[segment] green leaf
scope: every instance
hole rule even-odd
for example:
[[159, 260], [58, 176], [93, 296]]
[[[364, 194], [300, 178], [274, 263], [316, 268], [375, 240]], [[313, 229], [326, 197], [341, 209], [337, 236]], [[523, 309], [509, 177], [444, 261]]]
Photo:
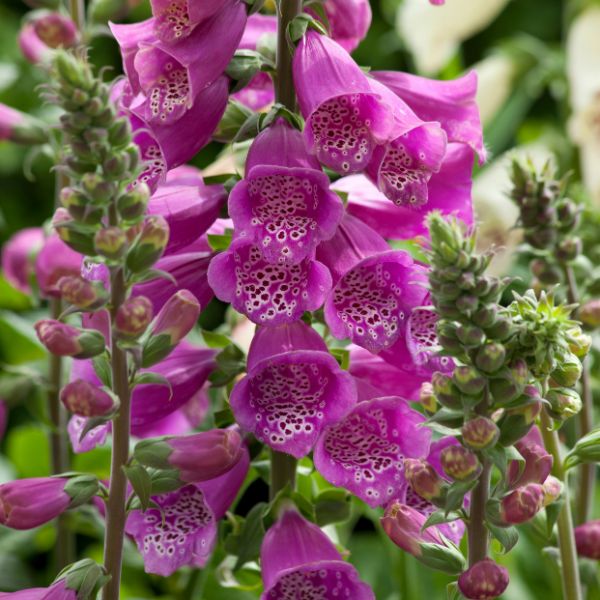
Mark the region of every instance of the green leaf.
[[145, 511], [149, 506], [152, 489], [152, 481], [150, 475], [144, 467], [140, 465], [122, 467], [131, 485], [139, 500], [143, 511]]
[[503, 547], [504, 553], [508, 553], [516, 544], [519, 538], [518, 530], [514, 527], [498, 527], [486, 521], [486, 526], [492, 535]]
[[448, 514], [452, 511], [456, 511], [462, 507], [465, 495], [475, 487], [477, 481], [475, 478], [473, 481], [463, 482], [454, 482], [448, 489], [444, 508]]
[[214, 417], [215, 427], [220, 428], [224, 428], [234, 423], [235, 420], [232, 412], [230, 408], [225, 408], [225, 409], [218, 411], [214, 413]]
[[340, 366], [344, 370], [348, 370], [350, 363], [349, 351], [344, 348], [331, 348], [330, 351], [331, 355], [336, 359]]
[[246, 517], [239, 533], [234, 537], [237, 537], [237, 560], [234, 567], [234, 571], [239, 569], [246, 563], [258, 559], [263, 538], [265, 534], [265, 528], [263, 520], [264, 513], [268, 505], [263, 502], [255, 505], [249, 512]]
[[429, 527], [436, 525], [444, 524], [450, 522], [461, 519], [461, 515], [456, 511], [450, 511], [447, 513], [442, 510], [437, 510], [431, 513], [421, 528], [422, 532]]
[[333, 523], [342, 522], [349, 519], [351, 512], [351, 495], [344, 490], [338, 489], [330, 489], [322, 492], [315, 498], [314, 503], [315, 518], [317, 523], [320, 527]]
[[223, 251], [228, 249], [231, 243], [232, 239], [232, 233], [226, 233], [222, 235], [212, 234], [207, 234], [208, 242], [212, 250], [217, 251]]
[[0, 312], [0, 361], [12, 365], [16, 365], [43, 359], [47, 356], [46, 352], [44, 348], [37, 339], [35, 332], [31, 324], [13, 313], [4, 310]]
[[551, 503], [545, 508], [547, 533], [549, 539], [552, 535], [553, 529], [564, 504], [564, 495], [561, 495], [558, 499]]
[[202, 336], [206, 344], [210, 348], [225, 348], [231, 344], [230, 339], [225, 335], [212, 331], [202, 330]]
[[236, 346], [230, 343], [222, 352], [217, 355], [216, 360], [219, 369], [212, 372], [209, 379], [213, 386], [218, 387], [226, 385], [234, 379], [239, 374], [244, 372], [246, 368], [245, 359], [245, 354]]
[[102, 354], [97, 356], [92, 359], [92, 363], [96, 374], [104, 386], [112, 389], [112, 370], [110, 362], [106, 354]]

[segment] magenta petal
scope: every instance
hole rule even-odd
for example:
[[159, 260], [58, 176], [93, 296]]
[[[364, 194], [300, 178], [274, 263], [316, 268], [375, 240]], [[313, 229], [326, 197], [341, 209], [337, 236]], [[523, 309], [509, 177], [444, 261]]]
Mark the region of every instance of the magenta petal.
[[54, 232], [46, 240], [42, 248], [38, 253], [35, 260], [35, 272], [40, 291], [45, 296], [58, 296], [57, 283], [63, 276], [72, 275], [79, 275], [83, 257], [65, 244]]
[[275, 101], [275, 92], [272, 78], [267, 74], [259, 71], [243, 89], [231, 95], [232, 99], [236, 100], [245, 106], [256, 112], [263, 110]]
[[326, 0], [324, 6], [329, 22], [332, 38], [348, 52], [353, 51], [366, 36], [371, 24], [372, 17], [372, 13], [369, 0]]
[[250, 16], [247, 21], [242, 38], [239, 44], [239, 49], [245, 49], [256, 50], [264, 36], [275, 35], [277, 31], [277, 17], [273, 15], [265, 15], [257, 13]]
[[272, 356], [255, 365], [244, 378], [235, 385], [230, 398], [231, 406], [237, 421], [242, 428], [253, 433], [259, 440], [273, 448], [299, 458], [309, 453], [319, 434], [326, 425], [336, 422], [350, 411], [356, 400], [355, 386], [351, 376], [340, 368], [336, 360], [328, 353], [319, 351], [295, 350]]
[[[81, 434], [84, 428], [87, 423], [88, 419], [84, 417], [74, 415], [70, 418], [67, 429], [73, 452], [77, 454], [89, 452], [95, 448], [104, 444], [111, 428], [109, 423], [92, 428], [80, 441]], [[80, 363], [85, 361], [77, 361]]]
[[403, 475], [403, 459], [423, 457], [428, 451], [432, 432], [421, 426], [425, 421], [423, 415], [411, 409], [406, 401], [399, 397], [383, 397], [361, 402], [341, 421], [326, 429], [317, 442], [314, 453], [315, 468], [333, 485], [344, 487], [373, 507], [386, 504], [407, 487]]
[[30, 279], [34, 272], [34, 265], [33, 258], [35, 254], [42, 246], [45, 240], [45, 236], [42, 228], [37, 227], [22, 229], [15, 234], [2, 246], [1, 261], [2, 271], [4, 276], [9, 283], [17, 289], [27, 294], [31, 293], [30, 283]]
[[331, 286], [331, 277], [326, 267], [319, 262], [307, 258], [295, 265], [270, 264], [263, 259], [260, 247], [240, 238], [234, 241], [228, 250], [214, 257], [208, 269], [208, 281], [217, 297], [226, 302], [230, 302], [235, 309], [244, 314], [252, 321], [260, 325], [273, 326], [298, 320], [304, 311], [317, 310], [323, 303], [325, 295]]
[[165, 576], [169, 576], [182, 566], [202, 567], [206, 564], [216, 540], [217, 528], [215, 517], [205, 500], [203, 492], [195, 486], [189, 485], [176, 491], [151, 498], [162, 509], [150, 508], [144, 512], [137, 510], [132, 511], [127, 518], [126, 533], [133, 536], [144, 559], [145, 572]]

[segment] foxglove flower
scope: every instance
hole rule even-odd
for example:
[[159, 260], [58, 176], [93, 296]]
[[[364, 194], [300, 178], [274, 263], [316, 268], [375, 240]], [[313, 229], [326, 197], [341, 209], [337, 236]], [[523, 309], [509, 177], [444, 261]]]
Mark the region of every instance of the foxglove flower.
[[439, 81], [397, 71], [371, 72], [371, 76], [384, 85], [410, 106], [417, 116], [424, 121], [438, 121], [447, 135], [448, 141], [465, 144], [471, 147], [479, 156], [481, 162], [485, 161], [486, 153], [484, 148], [482, 127], [476, 99], [477, 89], [477, 74], [474, 70], [461, 77], [454, 80]]
[[317, 526], [307, 521], [292, 508], [288, 508], [267, 532], [264, 538], [261, 549], [261, 562], [264, 591], [260, 600], [301, 597], [348, 598], [355, 600], [374, 600], [375, 596], [369, 586], [359, 580], [358, 572], [352, 565], [344, 561], [335, 546]]
[[77, 600], [77, 590], [66, 588], [66, 582], [63, 578], [46, 588], [30, 588], [14, 592], [0, 593], [0, 598], [8, 600]]
[[34, 273], [34, 257], [36, 253], [43, 245], [45, 238], [42, 228], [27, 228], [21, 230], [12, 236], [5, 244], [2, 248], [1, 259], [2, 272], [8, 282], [17, 289], [26, 294], [31, 293], [30, 281]]
[[144, 296], [128, 297], [118, 308], [114, 319], [113, 328], [113, 332], [119, 339], [134, 340], [141, 336], [146, 330], [152, 320], [153, 314], [153, 309], [151, 301]]
[[486, 558], [473, 565], [459, 577], [458, 584], [459, 590], [467, 599], [474, 600], [493, 600], [501, 595], [507, 589], [509, 582], [509, 575], [507, 569], [489, 558]]
[[297, 264], [313, 254], [318, 243], [332, 237], [343, 213], [343, 204], [337, 195], [329, 190], [329, 178], [323, 173], [317, 160], [305, 151], [302, 134], [280, 118], [276, 123], [259, 134], [250, 148], [246, 163], [246, 177], [235, 186], [229, 198], [229, 212], [235, 227], [236, 235], [260, 246], [264, 257], [269, 263], [288, 264]]
[[237, 311], [246, 315], [250, 320], [259, 325], [272, 326], [293, 322], [299, 319], [305, 311], [314, 311], [322, 306], [326, 294], [331, 287], [331, 275], [323, 264], [308, 257], [295, 265], [271, 264], [263, 258], [261, 245], [239, 238], [233, 242], [228, 250], [215, 256], [210, 263], [208, 270], [208, 281], [215, 294], [219, 299], [230, 303]]
[[37, 281], [42, 295], [46, 296], [59, 297], [60, 293], [56, 285], [62, 277], [71, 275], [75, 276], [79, 275], [81, 270], [82, 256], [70, 248], [56, 235], [52, 234], [47, 238], [42, 248], [35, 258], [35, 272]]
[[352, 52], [366, 36], [371, 24], [372, 17], [372, 13], [369, 0], [326, 0], [324, 7], [329, 22], [331, 37], [348, 52]]
[[337, 362], [329, 353], [325, 343], [313, 329], [301, 322], [277, 327], [260, 328], [253, 339], [248, 356], [248, 374], [236, 384], [231, 394], [230, 401], [236, 420], [242, 428], [253, 433], [259, 440], [273, 448], [299, 458], [310, 452], [323, 428], [345, 416], [356, 402], [356, 391], [351, 376], [340, 368]]
[[74, 508], [90, 500], [98, 492], [98, 482], [95, 477], [86, 475], [71, 477], [47, 477], [23, 479], [13, 481], [0, 485], [0, 524], [10, 528], [22, 530], [35, 528], [55, 518], [70, 508]]
[[27, 114], [10, 107], [0, 102], [0, 140], [8, 140], [16, 143], [28, 145], [33, 144], [42, 144], [48, 141], [47, 127], [44, 123]]
[[[72, 448], [74, 453], [78, 454], [88, 452], [104, 444], [111, 430], [111, 423], [106, 423], [95, 427], [91, 429], [87, 428], [88, 422], [88, 418], [82, 416], [74, 415], [70, 419], [67, 426], [67, 431]], [[83, 438], [82, 435], [85, 429], [88, 429]]]
[[405, 491], [406, 481], [403, 476], [404, 468], [404, 458], [417, 458], [428, 454], [431, 433], [427, 428], [421, 427], [425, 420], [421, 414], [411, 409], [406, 401], [399, 397], [384, 397], [361, 402], [346, 417], [326, 429], [319, 438], [314, 453], [314, 465], [324, 478], [334, 485], [344, 487], [373, 507], [384, 505]]
[[112, 397], [100, 388], [86, 381], [79, 379], [69, 383], [60, 391], [60, 400], [68, 411], [74, 414], [85, 417], [94, 417], [106, 415], [115, 408], [115, 403]]
[[310, 152], [316, 155], [321, 163], [342, 174], [363, 171], [371, 160], [375, 147], [387, 141], [391, 132], [391, 109], [372, 88], [367, 77], [342, 47], [332, 40], [309, 29], [294, 53], [293, 68], [294, 80], [301, 112], [306, 120], [305, 133], [306, 145]]
[[575, 530], [575, 537], [577, 552], [579, 556], [596, 560], [600, 560], [600, 520], [593, 521], [590, 521], [576, 527]]
[[60, 47], [69, 48], [80, 42], [76, 24], [68, 17], [57, 12], [42, 12], [26, 20], [19, 34], [18, 39], [19, 46], [23, 55], [30, 63], [37, 64], [47, 61], [53, 55], [53, 50]]
[[535, 483], [528, 483], [525, 486], [518, 488], [503, 498], [500, 504], [500, 520], [503, 525], [521, 524], [531, 519], [540, 511], [543, 506], [545, 493], [542, 485]]
[[[524, 438], [515, 444], [516, 448], [525, 461], [524, 468], [521, 461], [514, 460], [509, 463], [507, 474], [507, 480], [513, 490], [514, 489], [532, 483], [543, 484], [550, 473], [553, 463], [553, 458], [545, 449], [543, 444], [528, 443]], [[540, 432], [536, 427], [530, 430]]]
[[37, 322], [34, 326], [39, 339], [49, 352], [58, 356], [69, 356], [80, 359], [90, 358], [99, 354], [105, 350], [105, 341], [103, 336], [99, 332], [89, 329], [80, 329], [56, 320], [45, 319]]
[[146, 572], [165, 576], [169, 576], [182, 566], [201, 567], [205, 565], [216, 543], [218, 520], [222, 518], [235, 498], [243, 482], [249, 467], [249, 454], [243, 446], [242, 456], [234, 468], [219, 477], [194, 485], [188, 485], [176, 491], [151, 498], [161, 509], [150, 508], [144, 512], [137, 510], [132, 510], [127, 519], [126, 532], [133, 537], [143, 557]]

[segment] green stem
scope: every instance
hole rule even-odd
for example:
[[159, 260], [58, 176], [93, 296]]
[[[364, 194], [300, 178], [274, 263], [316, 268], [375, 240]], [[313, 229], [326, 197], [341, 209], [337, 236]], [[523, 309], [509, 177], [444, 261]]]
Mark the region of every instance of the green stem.
[[477, 485], [473, 490], [471, 496], [468, 527], [468, 552], [469, 566], [471, 566], [487, 557], [488, 549], [489, 534], [485, 524], [485, 512], [488, 499], [491, 476], [491, 464], [485, 461]]
[[[589, 520], [593, 501], [593, 496], [595, 487], [596, 467], [594, 463], [579, 465], [579, 486], [576, 504], [576, 517], [579, 524]], [[582, 409], [579, 414], [579, 438], [590, 432], [594, 424], [592, 385], [588, 357], [583, 362], [583, 369], [581, 379], [581, 387]], [[578, 304], [580, 300], [576, 281], [572, 267], [565, 265], [563, 269], [567, 283], [567, 292], [569, 303]]]
[[563, 467], [558, 432], [553, 429], [553, 422], [544, 409], [541, 416], [541, 430], [546, 449], [553, 457], [553, 463], [552, 474], [564, 483], [564, 502], [557, 520], [559, 549], [560, 553], [563, 591], [564, 600], [583, 600], [582, 592], [579, 574], [570, 502], [567, 476]]

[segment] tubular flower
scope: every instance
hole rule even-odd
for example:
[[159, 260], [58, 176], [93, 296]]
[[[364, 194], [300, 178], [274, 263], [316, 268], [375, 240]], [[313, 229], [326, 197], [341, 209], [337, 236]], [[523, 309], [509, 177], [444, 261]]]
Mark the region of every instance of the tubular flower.
[[313, 254], [318, 243], [332, 237], [343, 213], [343, 205], [339, 197], [329, 190], [329, 179], [322, 171], [317, 160], [306, 152], [301, 133], [292, 127], [284, 119], [279, 119], [275, 124], [259, 134], [251, 146], [246, 163], [246, 178], [238, 183], [232, 191], [229, 200], [229, 212], [235, 227], [236, 235], [260, 246], [264, 258], [270, 263], [285, 264], [297, 264]]
[[42, 228], [27, 228], [21, 230], [12, 236], [5, 244], [2, 248], [1, 259], [2, 272], [7, 281], [17, 289], [27, 294], [31, 292], [30, 282], [34, 272], [34, 257], [37, 251], [42, 247], [45, 237]]
[[493, 600], [502, 594], [508, 586], [509, 582], [509, 577], [508, 570], [504, 567], [498, 564], [488, 557], [472, 565], [466, 572], [462, 573], [458, 581], [458, 586], [461, 592], [466, 598], [474, 600]]
[[321, 163], [339, 173], [346, 174], [362, 171], [370, 161], [377, 146], [387, 141], [391, 132], [391, 108], [371, 86], [367, 77], [342, 47], [332, 40], [309, 29], [294, 53], [293, 67], [294, 79], [301, 111], [306, 120], [305, 133], [306, 145], [310, 152], [316, 155]]
[[61, 278], [65, 276], [77, 276], [81, 273], [82, 259], [82, 255], [68, 247], [56, 234], [51, 234], [45, 241], [35, 260], [35, 275], [42, 295], [49, 297], [60, 297], [60, 292], [57, 285]]
[[325, 12], [329, 21], [329, 25], [331, 32], [331, 37], [348, 52], [352, 52], [366, 36], [371, 24], [372, 17], [372, 13], [369, 0], [327, 0], [324, 4]]
[[421, 457], [428, 453], [431, 435], [430, 431], [419, 426], [426, 420], [421, 414], [411, 409], [406, 401], [399, 397], [383, 397], [360, 402], [346, 417], [324, 430], [317, 443], [314, 453], [315, 468], [333, 485], [344, 487], [373, 507], [384, 505], [405, 491], [407, 485], [404, 475], [404, 459]]
[[288, 508], [268, 531], [264, 538], [261, 549], [261, 561], [264, 590], [260, 600], [298, 597], [351, 598], [355, 600], [374, 600], [375, 596], [369, 586], [359, 580], [358, 571], [351, 565], [344, 561], [332, 542], [317, 526], [307, 521], [293, 509]]
[[600, 520], [595, 520], [582, 524], [575, 528], [575, 538], [577, 550], [579, 556], [596, 560], [600, 560]]
[[80, 42], [76, 24], [68, 17], [57, 12], [47, 12], [43, 11], [26, 21], [19, 33], [18, 40], [19, 46], [24, 57], [33, 64], [41, 63], [48, 60], [53, 55], [53, 50], [60, 47], [69, 48]]
[[299, 458], [309, 453], [324, 427], [339, 420], [351, 410], [356, 401], [356, 392], [352, 377], [340, 368], [336, 360], [330, 355], [324, 342], [313, 329], [301, 322], [292, 324], [259, 329], [252, 342], [248, 356], [248, 375], [235, 385], [230, 398], [231, 407], [240, 426], [271, 447]]

